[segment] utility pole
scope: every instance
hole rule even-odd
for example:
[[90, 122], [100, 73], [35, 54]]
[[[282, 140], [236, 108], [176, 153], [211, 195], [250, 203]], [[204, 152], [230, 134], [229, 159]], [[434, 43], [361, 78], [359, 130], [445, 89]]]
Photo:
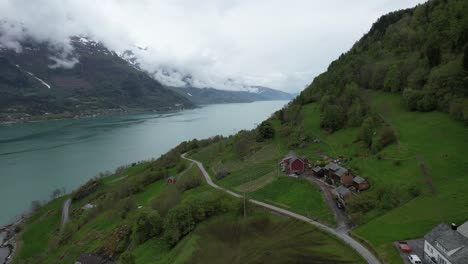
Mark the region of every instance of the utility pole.
[[244, 221], [246, 218], [246, 193], [244, 190], [244, 198], [243, 196], [244, 202]]

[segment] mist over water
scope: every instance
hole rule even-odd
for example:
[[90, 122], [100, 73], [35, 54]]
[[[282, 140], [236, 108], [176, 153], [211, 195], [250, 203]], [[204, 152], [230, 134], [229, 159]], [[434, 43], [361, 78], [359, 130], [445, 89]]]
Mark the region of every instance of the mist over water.
[[252, 102], [251, 103], [212, 105], [190, 110], [165, 114], [142, 114], [74, 120], [62, 120], [20, 124], [0, 125], [0, 225], [8, 222], [28, 208], [32, 200], [47, 200], [54, 189], [65, 187], [68, 193], [100, 172], [107, 170], [115, 170], [118, 166], [158, 157], [183, 141], [195, 138], [201, 139], [217, 135], [229, 135], [244, 129], [250, 129], [284, 106], [288, 101]]

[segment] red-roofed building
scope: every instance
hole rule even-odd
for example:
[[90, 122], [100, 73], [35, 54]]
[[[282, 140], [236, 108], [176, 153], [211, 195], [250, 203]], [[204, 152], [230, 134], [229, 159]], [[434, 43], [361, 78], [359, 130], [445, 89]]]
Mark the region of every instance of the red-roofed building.
[[281, 170], [282, 168], [283, 173], [292, 173], [299, 174], [304, 172], [308, 164], [308, 162], [307, 158], [298, 156], [294, 152], [290, 152], [286, 157], [281, 160], [280, 164]]

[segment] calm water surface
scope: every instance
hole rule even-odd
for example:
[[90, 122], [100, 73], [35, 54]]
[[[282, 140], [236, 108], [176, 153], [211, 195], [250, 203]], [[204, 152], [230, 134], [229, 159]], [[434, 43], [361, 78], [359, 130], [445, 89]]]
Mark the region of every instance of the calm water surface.
[[119, 166], [137, 161], [156, 158], [183, 141], [195, 138], [201, 139], [220, 134], [226, 136], [243, 129], [250, 129], [286, 104], [287, 100], [238, 104], [211, 105], [196, 109], [167, 114], [148, 114], [105, 117], [90, 119], [49, 121], [33, 123], [6, 125], [0, 125], [0, 224], [4, 224], [28, 208], [32, 200], [47, 200], [54, 189], [64, 187], [69, 192], [101, 171], [113, 170]]

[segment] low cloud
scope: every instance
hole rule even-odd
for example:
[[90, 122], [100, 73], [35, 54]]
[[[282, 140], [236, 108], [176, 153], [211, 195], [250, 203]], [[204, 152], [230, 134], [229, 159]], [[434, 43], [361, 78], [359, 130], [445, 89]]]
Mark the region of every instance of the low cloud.
[[74, 57], [70, 57], [72, 56], [67, 54], [63, 54], [59, 56], [50, 56], [49, 59], [53, 61], [53, 64], [49, 65], [48, 67], [52, 69], [61, 68], [70, 69], [74, 67], [76, 63], [77, 63], [80, 61], [76, 58]]
[[[138, 1], [128, 0], [0, 0], [0, 31], [0, 45], [21, 52], [20, 42], [26, 38], [49, 42], [67, 52], [71, 52], [69, 36], [87, 36], [102, 43], [111, 49], [120, 52], [134, 46], [149, 47], [146, 51], [137, 49], [136, 55], [144, 69], [155, 74], [161, 81], [177, 84], [189, 75], [195, 84], [229, 88], [229, 77], [243, 84], [263, 85], [291, 92], [300, 91], [317, 75], [325, 70], [329, 63], [351, 47], [370, 27], [380, 15], [394, 10], [414, 6], [422, 0], [358, 0], [354, 1], [336, 0], [325, 1], [317, 0], [260, 0], [256, 1], [244, 0], [142, 0]], [[51, 67], [73, 67], [75, 59], [51, 58], [55, 63]], [[164, 71], [174, 73], [167, 76]]]

